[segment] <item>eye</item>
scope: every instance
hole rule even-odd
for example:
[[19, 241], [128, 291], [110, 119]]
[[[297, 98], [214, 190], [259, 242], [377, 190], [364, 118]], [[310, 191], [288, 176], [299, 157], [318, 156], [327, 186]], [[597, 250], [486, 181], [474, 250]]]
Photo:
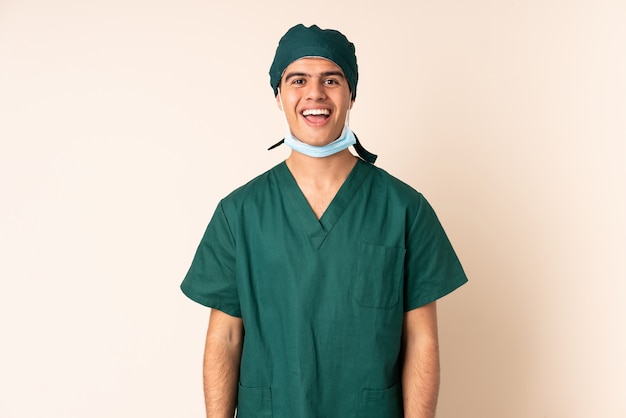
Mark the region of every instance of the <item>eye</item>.
[[297, 85], [303, 85], [305, 83], [305, 79], [303, 78], [295, 78], [292, 80], [292, 84]]
[[338, 85], [339, 83], [338, 79], [330, 78], [325, 80], [324, 79], [324, 83], [328, 85]]

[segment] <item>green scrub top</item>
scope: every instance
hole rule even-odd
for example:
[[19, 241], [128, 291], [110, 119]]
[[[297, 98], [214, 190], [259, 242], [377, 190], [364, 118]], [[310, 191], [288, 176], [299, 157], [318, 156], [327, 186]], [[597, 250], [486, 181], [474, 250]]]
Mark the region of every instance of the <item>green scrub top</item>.
[[377, 167], [359, 160], [319, 221], [284, 162], [236, 190], [220, 202], [200, 244], [190, 269], [181, 286], [184, 293], [194, 301], [243, 319], [245, 333], [241, 363], [237, 411], [239, 418], [315, 418], [324, 417], [403, 418], [401, 383], [401, 341], [403, 314], [442, 297], [467, 281], [460, 263], [433, 210], [421, 194]]

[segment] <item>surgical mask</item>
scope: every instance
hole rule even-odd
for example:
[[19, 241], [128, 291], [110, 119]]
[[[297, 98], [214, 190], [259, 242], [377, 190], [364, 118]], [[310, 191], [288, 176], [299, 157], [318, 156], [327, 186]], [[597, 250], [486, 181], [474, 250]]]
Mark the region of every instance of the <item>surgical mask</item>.
[[315, 146], [304, 143], [299, 140], [292, 135], [288, 126], [287, 128], [284, 140], [285, 145], [286, 145], [298, 152], [311, 157], [321, 158], [330, 156], [344, 150], [357, 142], [354, 134], [350, 128], [346, 125], [343, 130], [339, 138], [328, 144], [321, 146]]

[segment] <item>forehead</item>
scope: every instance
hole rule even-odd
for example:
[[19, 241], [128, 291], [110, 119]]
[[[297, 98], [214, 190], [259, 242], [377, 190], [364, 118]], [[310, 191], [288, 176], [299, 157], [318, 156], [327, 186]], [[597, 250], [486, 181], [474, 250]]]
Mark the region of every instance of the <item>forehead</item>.
[[340, 67], [332, 61], [328, 59], [319, 57], [303, 57], [293, 62], [287, 66], [283, 74], [286, 75], [291, 72], [300, 72], [310, 74], [314, 74], [328, 72], [339, 72], [344, 73]]

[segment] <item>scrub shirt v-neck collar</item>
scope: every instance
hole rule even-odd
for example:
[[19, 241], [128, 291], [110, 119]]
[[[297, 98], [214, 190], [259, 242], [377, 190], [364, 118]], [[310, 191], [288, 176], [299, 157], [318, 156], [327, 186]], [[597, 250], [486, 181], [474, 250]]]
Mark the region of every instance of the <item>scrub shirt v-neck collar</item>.
[[294, 177], [287, 166], [285, 161], [278, 165], [276, 172], [280, 186], [284, 191], [293, 210], [297, 213], [301, 220], [303, 229], [308, 236], [314, 248], [319, 249], [330, 232], [353, 200], [354, 196], [372, 170], [374, 166], [361, 160], [357, 160], [355, 165], [331, 202], [324, 212], [319, 220], [310, 206]]

